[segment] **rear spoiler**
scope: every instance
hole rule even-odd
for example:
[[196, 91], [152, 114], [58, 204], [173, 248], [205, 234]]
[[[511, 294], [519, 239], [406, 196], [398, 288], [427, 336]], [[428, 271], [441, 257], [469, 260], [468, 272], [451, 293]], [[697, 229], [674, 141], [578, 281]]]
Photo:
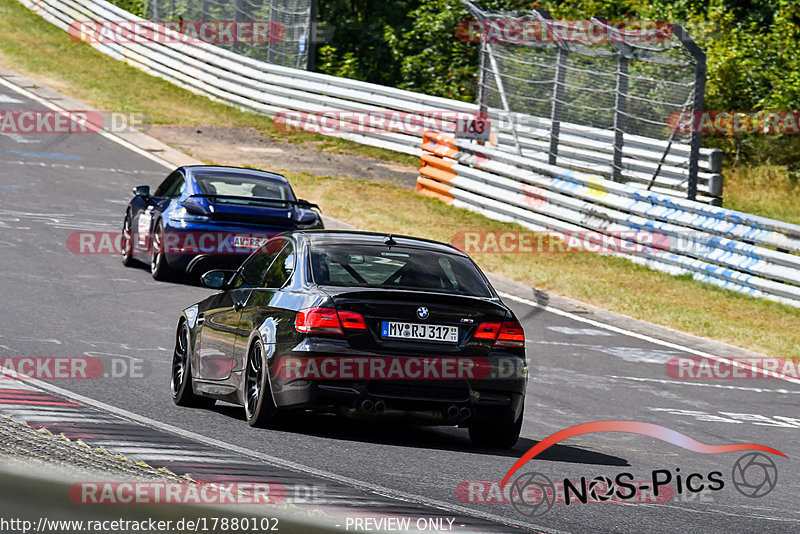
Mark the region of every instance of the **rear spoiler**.
[[216, 199], [221, 199], [242, 200], [254, 202], [281, 204], [289, 204], [306, 209], [318, 209], [321, 213], [321, 209], [318, 205], [303, 199], [291, 200], [287, 200], [264, 197], [243, 196], [214, 194], [196, 194], [188, 197], [180, 203], [191, 213], [196, 210], [197, 214], [207, 214], [207, 210], [193, 199], [203, 198]]

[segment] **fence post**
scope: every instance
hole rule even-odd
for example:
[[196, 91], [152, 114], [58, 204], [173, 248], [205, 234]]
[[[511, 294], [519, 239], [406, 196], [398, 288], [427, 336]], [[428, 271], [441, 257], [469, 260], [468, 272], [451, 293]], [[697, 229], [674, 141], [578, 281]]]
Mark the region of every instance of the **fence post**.
[[[695, 60], [695, 82], [693, 88], [693, 118], [704, 109], [704, 97], [706, 81], [706, 53], [689, 37], [688, 33], [681, 25], [672, 24], [673, 34], [677, 36], [685, 47], [691, 54]], [[702, 142], [702, 136], [698, 128], [693, 128], [691, 135], [690, 150], [689, 173], [687, 185], [687, 198], [695, 201], [697, 193], [697, 183], [699, 168], [699, 154]], [[697, 124], [694, 119], [692, 125]]]
[[[271, 39], [267, 46], [267, 62], [271, 64], [275, 64], [275, 46], [278, 44]], [[276, 18], [276, 12], [274, 4], [276, 0], [269, 0], [270, 10], [270, 21], [274, 22]]]
[[556, 165], [560, 132], [560, 123], [563, 109], [565, 77], [566, 76], [567, 48], [564, 43], [558, 43], [558, 52], [556, 68], [554, 80], [553, 99], [551, 110], [550, 147], [549, 152], [548, 163], [552, 165]]
[[307, 30], [307, 42], [306, 46], [307, 60], [306, 70], [313, 71], [315, 66], [315, 50], [316, 38], [317, 24], [318, 0], [311, 0], [311, 3], [309, 17], [309, 24]]
[[614, 181], [622, 181], [622, 160], [623, 154], [625, 122], [627, 110], [629, 59], [627, 51], [621, 48], [618, 49], [619, 55], [619, 59], [617, 77], [615, 103], [614, 126], [614, 139], [612, 172]]

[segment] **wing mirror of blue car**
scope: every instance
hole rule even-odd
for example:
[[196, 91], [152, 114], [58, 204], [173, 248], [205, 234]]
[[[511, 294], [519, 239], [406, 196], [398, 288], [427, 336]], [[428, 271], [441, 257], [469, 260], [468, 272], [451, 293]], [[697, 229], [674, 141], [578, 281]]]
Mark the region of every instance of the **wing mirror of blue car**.
[[296, 206], [301, 208], [310, 209], [316, 209], [321, 211], [321, 209], [318, 204], [312, 203], [304, 199], [298, 199], [295, 203]]
[[195, 215], [209, 215], [209, 210], [202, 203], [199, 199], [192, 197], [188, 197], [181, 202], [181, 205], [185, 208], [188, 213]]
[[228, 288], [228, 282], [232, 277], [231, 275], [236, 271], [224, 270], [213, 270], [207, 272], [201, 276], [201, 282], [203, 286], [212, 289], [219, 289], [223, 290]]
[[133, 188], [133, 194], [137, 197], [150, 198], [150, 187], [146, 185], [141, 185]]

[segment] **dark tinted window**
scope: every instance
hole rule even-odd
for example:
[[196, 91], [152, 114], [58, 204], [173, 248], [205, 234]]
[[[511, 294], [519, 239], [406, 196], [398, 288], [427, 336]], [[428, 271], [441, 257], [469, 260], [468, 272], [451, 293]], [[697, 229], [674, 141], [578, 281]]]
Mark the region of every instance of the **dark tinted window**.
[[280, 252], [273, 261], [266, 274], [261, 282], [261, 287], [277, 289], [283, 287], [290, 278], [295, 268], [295, 256], [293, 247], [290, 242]]
[[155, 193], [154, 196], [171, 198], [179, 195], [185, 185], [185, 181], [181, 172], [176, 171], [171, 174], [160, 184]]
[[286, 244], [286, 239], [276, 239], [268, 242], [252, 254], [242, 265], [240, 269], [240, 273], [234, 285], [236, 287], [261, 287], [264, 279], [270, 266]]
[[390, 249], [384, 246], [374, 245], [316, 245], [311, 251], [312, 276], [315, 283], [321, 285], [407, 289], [433, 291], [483, 297], [491, 297], [490, 291], [476, 267], [470, 260], [462, 256], [420, 249], [395, 247]]

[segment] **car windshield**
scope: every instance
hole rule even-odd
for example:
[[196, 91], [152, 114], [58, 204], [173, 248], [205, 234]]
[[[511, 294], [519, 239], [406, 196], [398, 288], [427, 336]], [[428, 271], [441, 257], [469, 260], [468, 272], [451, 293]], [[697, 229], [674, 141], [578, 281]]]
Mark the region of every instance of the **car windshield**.
[[254, 175], [215, 173], [199, 173], [194, 176], [202, 192], [207, 195], [221, 195], [217, 202], [234, 203], [250, 203], [265, 199], [277, 201], [294, 199], [288, 184], [265, 177]]
[[372, 245], [347, 245], [317, 244], [311, 248], [312, 278], [317, 285], [432, 291], [488, 298], [492, 295], [484, 279], [472, 261], [460, 255], [407, 247], [391, 247]]

